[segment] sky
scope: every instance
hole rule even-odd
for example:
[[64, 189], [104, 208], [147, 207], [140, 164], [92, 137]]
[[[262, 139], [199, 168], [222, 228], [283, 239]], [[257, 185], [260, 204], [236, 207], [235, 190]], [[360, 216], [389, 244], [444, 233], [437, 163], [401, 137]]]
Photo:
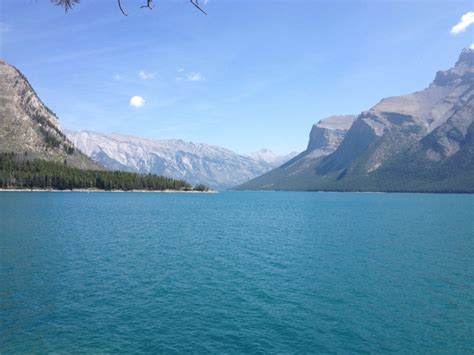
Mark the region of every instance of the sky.
[[217, 145], [245, 154], [265, 147], [281, 154], [305, 150], [311, 126], [322, 118], [338, 114], [356, 114], [368, 109], [385, 97], [405, 94], [423, 89], [432, 81], [437, 71], [453, 67], [463, 47], [474, 46], [474, 5], [473, 1], [449, 0], [350, 1], [336, 0], [200, 0], [208, 16], [201, 13], [186, 0], [155, 0], [153, 10], [139, 8], [146, 0], [121, 0], [129, 15], [123, 16], [114, 0], [83, 0], [69, 13], [45, 0], [0, 0], [0, 57], [23, 72], [45, 104], [57, 114], [63, 128], [125, 134], [157, 139], [174, 138]]

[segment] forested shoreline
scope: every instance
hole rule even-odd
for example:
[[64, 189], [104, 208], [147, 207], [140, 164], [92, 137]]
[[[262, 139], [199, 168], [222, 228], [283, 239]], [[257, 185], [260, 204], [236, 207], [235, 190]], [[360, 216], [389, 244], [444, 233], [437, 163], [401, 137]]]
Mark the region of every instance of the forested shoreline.
[[66, 160], [62, 163], [36, 159], [27, 159], [23, 156], [12, 153], [0, 153], [0, 189], [42, 189], [65, 190], [81, 189], [118, 190], [126, 191], [135, 190], [162, 191], [166, 190], [187, 191], [208, 191], [207, 187], [203, 185], [193, 186], [185, 181], [150, 174], [144, 175], [134, 173], [117, 171], [83, 170], [68, 166]]

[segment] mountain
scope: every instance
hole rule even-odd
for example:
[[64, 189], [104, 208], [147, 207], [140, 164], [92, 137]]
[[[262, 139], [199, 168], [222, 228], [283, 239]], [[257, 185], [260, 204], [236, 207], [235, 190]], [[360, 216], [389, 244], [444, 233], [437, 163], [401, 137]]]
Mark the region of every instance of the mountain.
[[[438, 72], [433, 82], [426, 89], [408, 95], [386, 98], [367, 111], [361, 113], [351, 121], [351, 116], [336, 116], [321, 121], [313, 127], [307, 149], [284, 165], [238, 187], [242, 189], [301, 190], [368, 191], [422, 191], [445, 192], [474, 192], [474, 97], [474, 50], [464, 49], [454, 67], [448, 70]], [[324, 127], [330, 133], [328, 140]]]
[[[353, 115], [341, 115], [339, 116], [332, 116], [321, 120], [317, 123], [313, 125], [306, 150], [296, 156], [277, 168], [240, 186], [239, 189], [298, 189], [297, 186], [303, 184], [307, 178], [308, 172], [313, 170], [321, 160], [324, 157], [334, 152], [338, 147], [353, 123], [356, 117]], [[287, 188], [285, 186], [292, 186]]]
[[93, 160], [109, 169], [162, 175], [178, 179], [183, 179], [193, 184], [204, 184], [215, 189], [224, 189], [235, 186], [262, 174], [276, 167], [283, 162], [282, 158], [268, 151], [254, 157], [241, 155], [220, 147], [199, 143], [185, 142], [181, 140], [155, 140], [117, 134], [103, 134], [90, 131], [73, 131], [65, 130], [66, 135], [74, 144], [78, 148]]
[[173, 178], [182, 179], [194, 184], [204, 184], [217, 189], [222, 189], [235, 186], [262, 174], [278, 166], [291, 156], [279, 156], [268, 150], [262, 150], [249, 156], [240, 155], [223, 148], [203, 144], [189, 143], [179, 140], [151, 140], [116, 134], [107, 135], [86, 131], [78, 132], [66, 131], [68, 138], [62, 131], [57, 117], [40, 99], [28, 81], [18, 69], [0, 60], [0, 154], [13, 152], [24, 159], [41, 159], [83, 169], [108, 169], [132, 172], [158, 174]]
[[262, 164], [267, 164], [271, 168], [277, 167], [281, 165], [296, 156], [298, 153], [294, 152], [284, 155], [279, 155], [275, 153], [268, 149], [261, 149], [248, 155], [256, 161]]
[[66, 161], [68, 165], [80, 168], [91, 168], [98, 169], [99, 167], [82, 153], [75, 149], [73, 145], [61, 131], [59, 120], [53, 112], [45, 106], [22, 73], [14, 67], [0, 60], [0, 153], [11, 152], [25, 156], [29, 159], [36, 158], [60, 162]]

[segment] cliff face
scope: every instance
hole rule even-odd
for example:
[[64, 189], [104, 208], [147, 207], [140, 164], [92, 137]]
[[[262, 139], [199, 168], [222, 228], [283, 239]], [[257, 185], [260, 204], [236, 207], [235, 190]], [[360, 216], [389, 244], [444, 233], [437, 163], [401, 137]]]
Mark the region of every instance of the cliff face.
[[[292, 164], [301, 166], [298, 173], [280, 174], [269, 173], [265, 178], [247, 183], [241, 188], [350, 190], [393, 191], [417, 190], [442, 191], [474, 191], [474, 178], [472, 160], [469, 154], [472, 144], [472, 134], [474, 115], [474, 50], [464, 49], [454, 67], [448, 70], [438, 72], [433, 82], [426, 89], [411, 94], [383, 99], [376, 105], [358, 116], [342, 139], [334, 139], [330, 154], [313, 154], [319, 158], [315, 163], [303, 165], [302, 161], [308, 159], [308, 152], [304, 152]], [[328, 146], [328, 141], [324, 135], [313, 127], [308, 148], [322, 149], [318, 146]], [[264, 180], [265, 184], [259, 184]]]
[[281, 189], [281, 186], [296, 186], [289, 189], [298, 189], [297, 187], [302, 186], [308, 172], [314, 171], [323, 158], [336, 151], [357, 117], [353, 115], [341, 115], [339, 116], [332, 116], [321, 120], [314, 124], [310, 133], [309, 141], [306, 150], [284, 164], [275, 169], [240, 186], [239, 189]]
[[[318, 168], [319, 172], [325, 174], [348, 168], [355, 168], [354, 162], [361, 173], [370, 173], [382, 166], [384, 162], [411, 147], [435, 130], [439, 132], [437, 144], [427, 148], [427, 159], [437, 160], [449, 157], [460, 147], [448, 134], [440, 134], [451, 130], [456, 127], [446, 128], [440, 128], [446, 124], [459, 127], [459, 134], [455, 134], [459, 142], [460, 136], [465, 137], [468, 127], [472, 122], [472, 111], [470, 101], [473, 95], [474, 71], [473, 51], [465, 48], [454, 68], [444, 71], [438, 72], [434, 81], [428, 88], [412, 94], [384, 99], [368, 111], [361, 114], [337, 151], [322, 162]], [[361, 153], [366, 153], [365, 157], [361, 159]], [[452, 116], [458, 116], [457, 120]]]
[[320, 156], [327, 155], [335, 151], [345, 136], [347, 132], [351, 127], [356, 117], [353, 115], [343, 115], [339, 116], [331, 116], [320, 121], [312, 127], [307, 148], [306, 151], [318, 151], [316, 154]]
[[98, 166], [74, 148], [73, 144], [65, 137], [61, 130], [59, 121], [55, 114], [45, 106], [27, 80], [16, 68], [0, 60], [0, 152], [13, 152], [19, 154], [25, 154], [31, 158], [38, 158], [63, 162], [64, 160], [72, 166], [83, 168], [98, 168]]

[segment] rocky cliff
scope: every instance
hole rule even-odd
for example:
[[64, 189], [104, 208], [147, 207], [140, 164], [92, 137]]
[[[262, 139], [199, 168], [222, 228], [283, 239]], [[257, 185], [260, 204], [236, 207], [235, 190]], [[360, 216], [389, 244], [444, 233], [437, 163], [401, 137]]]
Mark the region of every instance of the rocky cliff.
[[338, 147], [355, 120], [356, 116], [352, 115], [342, 115], [340, 116], [332, 116], [321, 120], [313, 126], [310, 135], [308, 145], [306, 151], [313, 152], [312, 156], [322, 156], [327, 155], [335, 151]]
[[323, 158], [331, 154], [337, 149], [355, 120], [356, 116], [352, 115], [341, 115], [339, 116], [332, 116], [321, 120], [314, 124], [310, 133], [307, 149], [284, 164], [273, 170], [244, 184], [238, 188], [245, 189], [280, 189], [280, 186], [300, 186], [305, 179], [308, 171], [313, 171]]
[[[474, 113], [473, 101], [474, 87], [474, 50], [464, 49], [454, 67], [448, 70], [438, 72], [434, 80], [426, 89], [408, 95], [386, 98], [370, 109], [358, 115], [348, 131], [344, 134], [343, 139], [334, 140], [330, 154], [321, 154], [309, 164], [305, 163], [310, 155], [307, 151], [291, 161], [291, 165], [299, 169], [288, 169], [288, 164], [242, 186], [241, 188], [258, 189], [351, 190], [384, 191], [474, 191], [474, 179], [471, 150]], [[327, 146], [327, 141], [323, 135], [312, 131], [309, 147]]]
[[55, 114], [43, 103], [22, 73], [14, 67], [0, 60], [0, 152], [13, 152], [29, 158], [38, 158], [62, 162], [66, 161], [69, 165], [82, 168], [98, 168], [98, 166], [80, 152], [76, 150], [72, 144], [61, 131], [59, 121]]

